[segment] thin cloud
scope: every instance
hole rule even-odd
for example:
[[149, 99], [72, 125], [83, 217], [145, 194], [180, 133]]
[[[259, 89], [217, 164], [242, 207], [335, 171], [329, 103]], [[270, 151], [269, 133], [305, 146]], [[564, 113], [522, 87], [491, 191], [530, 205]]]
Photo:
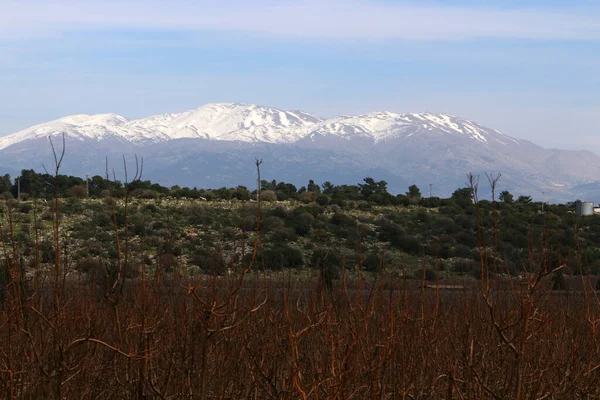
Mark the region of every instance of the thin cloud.
[[242, 32], [281, 37], [345, 40], [369, 39], [414, 40], [458, 40], [488, 38], [534, 39], [573, 39], [600, 40], [600, 16], [596, 7], [589, 12], [530, 8], [509, 10], [490, 7], [458, 7], [406, 4], [388, 4], [360, 1], [272, 1], [258, 0], [253, 2], [231, 1], [227, 2], [176, 0], [167, 2], [132, 0], [125, 2], [109, 1], [7, 1], [0, 7], [0, 39], [16, 39], [29, 36], [34, 37], [81, 30], [133, 29]]

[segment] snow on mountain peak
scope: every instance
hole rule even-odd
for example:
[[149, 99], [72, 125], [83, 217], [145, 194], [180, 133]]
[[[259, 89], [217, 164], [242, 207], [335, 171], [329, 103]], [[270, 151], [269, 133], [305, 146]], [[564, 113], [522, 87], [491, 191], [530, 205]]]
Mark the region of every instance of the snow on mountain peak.
[[120, 125], [128, 121], [127, 119], [117, 114], [111, 113], [106, 114], [86, 115], [85, 114], [73, 115], [61, 118], [55, 121], [80, 127], [82, 126], [105, 125]]
[[436, 135], [443, 134], [458, 135], [485, 143], [492, 139], [503, 144], [507, 141], [518, 143], [517, 141], [496, 131], [460, 117], [456, 117], [446, 114], [436, 114], [427, 112], [398, 114], [385, 111], [379, 111], [355, 116], [343, 116], [330, 119], [317, 124], [310, 134], [316, 134], [334, 136], [347, 139], [358, 137], [368, 138], [376, 142], [390, 140], [396, 138], [424, 135]]
[[[425, 113], [411, 113], [402, 115], [416, 125], [420, 127], [419, 131], [439, 131], [451, 134], [458, 134], [466, 136], [481, 142], [487, 142], [491, 138], [505, 145], [505, 140], [519, 144], [515, 139], [505, 135], [498, 131], [490, 129], [472, 121], [446, 114], [438, 114], [423, 112]], [[418, 132], [411, 132], [409, 136], [413, 134]]]
[[501, 143], [515, 140], [498, 132], [462, 118], [454, 117], [446, 114], [420, 113], [397, 114], [383, 110], [355, 116], [342, 116], [323, 120], [302, 111], [286, 111], [275, 108], [235, 103], [211, 103], [185, 112], [158, 115], [130, 121], [118, 114], [73, 115], [31, 127], [0, 139], [0, 149], [27, 140], [64, 134], [70, 138], [80, 140], [90, 139], [98, 141], [110, 138], [134, 143], [157, 142], [188, 138], [250, 142], [293, 143], [303, 138], [317, 134], [348, 139], [360, 137], [378, 142], [396, 138], [427, 134], [446, 134], [459, 135], [486, 143], [492, 138]]
[[63, 134], [67, 137], [80, 140], [92, 139], [97, 141], [111, 137], [123, 137], [126, 133], [122, 127], [127, 121], [125, 118], [116, 114], [107, 114], [89, 115], [82, 114], [78, 115], [72, 115], [48, 122], [36, 125], [5, 137], [0, 137], [0, 150], [14, 144], [27, 140], [43, 138], [54, 136], [59, 136]]
[[201, 138], [213, 140], [225, 140], [251, 142], [291, 143], [302, 137], [307, 129], [320, 119], [304, 112], [294, 111], [285, 111], [273, 108], [254, 105], [247, 105], [236, 103], [211, 103], [198, 108], [181, 113], [160, 115], [128, 122], [127, 126], [137, 132], [148, 132], [152, 138], [172, 139], [191, 138]]

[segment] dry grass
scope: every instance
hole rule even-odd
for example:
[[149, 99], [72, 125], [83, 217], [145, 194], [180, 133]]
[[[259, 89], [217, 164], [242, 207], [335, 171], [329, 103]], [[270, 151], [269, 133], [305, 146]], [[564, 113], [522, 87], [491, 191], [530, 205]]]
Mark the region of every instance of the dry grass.
[[471, 398], [528, 399], [551, 398], [589, 398], [600, 395], [600, 352], [597, 329], [584, 296], [570, 297], [546, 293], [529, 296], [528, 287], [488, 293], [495, 303], [491, 309], [483, 295], [475, 290], [456, 292], [403, 289], [403, 281], [384, 285], [359, 283], [358, 289], [346, 289], [342, 281], [329, 293], [316, 282], [243, 285], [242, 278], [208, 278], [200, 281], [140, 280], [127, 287], [118, 305], [105, 300], [94, 285], [73, 285], [60, 295], [61, 306], [53, 305], [53, 291], [41, 291], [25, 299], [17, 292], [9, 295], [0, 314], [0, 390], [3, 398], [96, 398], [100, 399], [163, 398], [295, 399], [299, 398], [364, 399]]
[[[106, 277], [101, 286], [94, 280], [68, 281], [68, 256], [56, 251], [53, 271], [40, 271], [37, 231], [33, 285], [24, 284], [19, 246], [15, 242], [9, 204], [7, 209], [8, 237], [1, 237], [3, 265], [9, 277], [0, 311], [0, 397], [10, 399], [365, 399], [540, 399], [597, 398], [600, 394], [600, 303], [589, 279], [582, 277], [579, 294], [554, 293], [546, 282], [552, 273], [545, 258], [520, 279], [491, 279], [488, 273], [503, 267], [489, 262], [488, 246], [481, 241], [481, 282], [464, 290], [443, 290], [405, 279], [364, 282], [359, 264], [354, 282], [346, 282], [345, 275], [330, 288], [327, 281], [268, 280], [267, 275], [255, 272], [248, 280], [252, 266], [242, 267], [237, 276], [186, 278], [185, 270], [166, 275], [159, 271], [150, 280], [142, 267], [139, 280], [126, 281], [122, 273], [129, 260], [128, 237], [115, 235], [119, 252], [116, 274]], [[60, 216], [57, 210], [53, 216], [54, 247], [61, 250]], [[260, 249], [260, 225], [253, 246], [254, 260]]]

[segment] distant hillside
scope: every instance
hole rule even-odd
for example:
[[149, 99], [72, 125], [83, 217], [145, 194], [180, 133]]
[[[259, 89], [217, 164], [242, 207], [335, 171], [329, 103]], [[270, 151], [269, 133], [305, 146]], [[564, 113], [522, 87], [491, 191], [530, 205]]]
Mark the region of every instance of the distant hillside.
[[66, 135], [67, 151], [63, 172], [76, 175], [105, 174], [105, 156], [118, 175], [122, 169], [122, 156], [132, 157], [134, 153], [144, 157], [146, 178], [166, 184], [206, 187], [249, 185], [254, 183], [253, 166], [255, 157], [264, 159], [264, 176], [300, 185], [311, 179], [344, 183], [357, 183], [367, 176], [388, 180], [390, 191], [401, 192], [410, 184], [416, 183], [423, 192], [428, 192], [431, 183], [435, 195], [446, 196], [464, 184], [466, 172], [481, 174], [481, 193], [488, 191], [483, 172], [503, 173], [500, 186], [517, 194], [533, 195], [534, 199], [556, 201], [569, 201], [579, 197], [594, 200], [587, 188], [600, 178], [600, 157], [590, 152], [546, 149], [527, 141], [515, 138], [467, 119], [443, 114], [375, 112], [356, 116], [342, 116], [324, 120], [300, 111], [287, 111], [255, 105], [217, 103], [180, 113], [159, 115], [137, 120], [129, 120], [116, 114], [76, 115], [37, 125], [0, 139], [0, 168], [14, 173], [22, 168], [42, 169], [42, 164], [51, 165], [53, 160], [47, 136], [53, 137], [56, 144], [60, 144], [60, 135]]

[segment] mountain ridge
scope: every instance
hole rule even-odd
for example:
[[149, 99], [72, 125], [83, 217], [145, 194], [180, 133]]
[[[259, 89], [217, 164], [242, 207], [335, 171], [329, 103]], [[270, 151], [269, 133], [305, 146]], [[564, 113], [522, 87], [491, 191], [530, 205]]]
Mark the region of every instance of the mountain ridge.
[[[433, 113], [397, 113], [382, 111], [323, 119], [302, 111], [286, 111], [276, 108], [236, 103], [211, 103], [182, 113], [161, 114], [139, 119], [129, 120], [117, 114], [75, 115], [36, 125], [0, 139], [0, 169], [14, 171], [24, 168], [42, 169], [42, 165], [52, 165], [53, 161], [47, 136], [59, 137], [65, 132], [67, 148], [63, 172], [75, 175], [104, 175], [106, 156], [111, 166], [123, 166], [123, 157], [143, 156], [145, 160], [145, 177], [163, 184], [211, 187], [255, 184], [253, 166], [256, 158], [265, 159], [263, 175], [299, 185], [306, 184], [307, 179], [353, 184], [368, 176], [387, 180], [391, 192], [402, 193], [409, 184], [417, 184], [425, 194], [429, 192], [429, 184], [434, 184], [434, 194], [447, 195], [465, 184], [465, 174], [470, 172], [484, 176], [485, 172], [502, 172], [503, 189], [539, 198], [568, 201], [598, 192], [593, 186], [597, 181], [600, 188], [600, 156], [588, 151], [546, 149], [529, 141], [513, 137], [465, 118]], [[481, 191], [486, 190], [482, 180]]]
[[434, 130], [451, 134], [463, 134], [483, 142], [487, 141], [486, 137], [499, 135], [513, 141], [517, 140], [469, 120], [445, 114], [423, 113], [409, 113], [399, 114], [386, 111], [379, 111], [353, 116], [346, 115], [327, 119], [323, 119], [302, 111], [286, 111], [272, 107], [235, 103], [209, 103], [198, 108], [178, 113], [161, 114], [139, 119], [129, 120], [119, 114], [109, 113], [92, 115], [80, 114], [68, 116], [36, 125], [4, 137], [0, 137], [0, 150], [22, 141], [63, 134], [79, 140], [87, 139], [102, 140], [109, 138], [133, 142], [158, 142], [185, 138], [250, 142], [283, 143], [295, 143], [312, 135], [325, 135], [345, 138], [362, 137], [376, 141], [386, 140], [399, 135], [411, 136]]

